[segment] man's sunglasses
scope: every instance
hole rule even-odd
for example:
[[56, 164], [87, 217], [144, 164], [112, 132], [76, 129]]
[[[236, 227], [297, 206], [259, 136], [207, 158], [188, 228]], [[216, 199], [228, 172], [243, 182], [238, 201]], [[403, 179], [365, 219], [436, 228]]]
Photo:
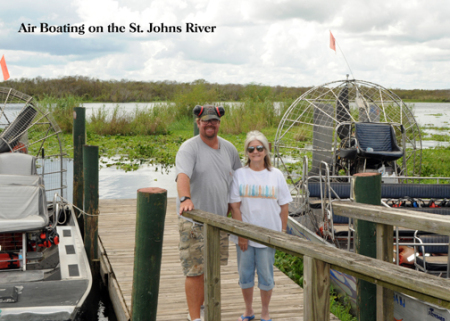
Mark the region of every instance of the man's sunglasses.
[[220, 121], [216, 119], [212, 119], [210, 120], [200, 120], [202, 124], [206, 124], [204, 125], [208, 124], [217, 125]]
[[257, 147], [253, 146], [249, 146], [247, 149], [248, 153], [253, 153], [255, 149], [259, 152], [262, 152], [264, 150], [264, 146], [260, 145], [256, 146]]

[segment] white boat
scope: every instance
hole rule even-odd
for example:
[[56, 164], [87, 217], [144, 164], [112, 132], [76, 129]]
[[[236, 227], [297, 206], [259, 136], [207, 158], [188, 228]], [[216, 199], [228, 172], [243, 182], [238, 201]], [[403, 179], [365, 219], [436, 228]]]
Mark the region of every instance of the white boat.
[[[72, 207], [65, 201], [66, 179], [63, 159], [65, 155], [59, 135], [60, 131], [47, 110], [41, 109], [32, 98], [9, 88], [0, 88], [0, 265], [0, 320], [73, 320], [79, 312], [91, 289], [92, 278], [79, 227]], [[45, 156], [44, 151], [50, 151], [51, 155]]]
[[[382, 174], [382, 197], [386, 206], [408, 206], [412, 209], [432, 212], [443, 215], [450, 215], [450, 208], [435, 208], [436, 204], [449, 206], [450, 184], [420, 184], [422, 142], [419, 127], [407, 105], [391, 91], [378, 85], [365, 81], [347, 79], [326, 84], [312, 88], [296, 100], [285, 113], [279, 125], [275, 140], [275, 165], [283, 170], [290, 185], [294, 200], [290, 206], [290, 215], [288, 223], [288, 233], [319, 243], [353, 251], [353, 225], [346, 218], [333, 215], [332, 202], [337, 199], [351, 201], [351, 175], [362, 172], [378, 172]], [[448, 277], [448, 237], [398, 229], [394, 235], [395, 263], [444, 277]], [[450, 311], [395, 291], [394, 299], [394, 320], [414, 321], [450, 320]], [[333, 286], [338, 293], [349, 298], [353, 311], [356, 315], [356, 278], [331, 269], [330, 275]]]

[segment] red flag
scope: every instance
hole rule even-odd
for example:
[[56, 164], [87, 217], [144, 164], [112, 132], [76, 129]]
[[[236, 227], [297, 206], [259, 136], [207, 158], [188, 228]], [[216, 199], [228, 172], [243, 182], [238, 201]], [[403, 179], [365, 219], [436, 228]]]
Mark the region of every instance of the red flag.
[[330, 30], [330, 48], [336, 52], [336, 42], [334, 37], [331, 32]]
[[8, 80], [10, 77], [6, 64], [6, 62], [4, 56], [5, 55], [3, 55], [0, 61], [0, 63], [3, 75], [4, 81]]

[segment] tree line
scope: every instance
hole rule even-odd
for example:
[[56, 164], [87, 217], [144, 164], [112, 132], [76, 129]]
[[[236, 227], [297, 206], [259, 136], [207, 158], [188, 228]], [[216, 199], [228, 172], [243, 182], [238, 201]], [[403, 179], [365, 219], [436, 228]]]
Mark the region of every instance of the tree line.
[[[312, 87], [265, 86], [260, 84], [223, 84], [211, 83], [201, 79], [192, 82], [160, 81], [101, 80], [83, 76], [69, 76], [53, 79], [38, 77], [30, 79], [26, 78], [8, 81], [6, 85], [27, 94], [39, 100], [48, 97], [63, 98], [69, 96], [75, 96], [86, 102], [139, 102], [162, 101], [174, 101], [177, 96], [192, 90], [200, 85], [202, 89], [213, 94], [220, 101], [241, 101], [248, 98], [262, 101], [267, 98], [275, 100], [296, 99]], [[415, 89], [411, 90], [395, 89], [394, 93], [402, 99], [420, 101], [450, 102], [450, 90], [431, 90]]]

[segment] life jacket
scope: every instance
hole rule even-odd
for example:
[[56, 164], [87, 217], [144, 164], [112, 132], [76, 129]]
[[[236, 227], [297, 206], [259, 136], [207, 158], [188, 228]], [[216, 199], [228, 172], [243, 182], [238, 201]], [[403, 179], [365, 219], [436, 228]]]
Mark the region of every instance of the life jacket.
[[24, 143], [20, 142], [18, 142], [13, 148], [10, 152], [17, 152], [21, 153], [28, 154], [28, 149], [25, 145]]
[[0, 270], [5, 269], [13, 269], [20, 268], [20, 262], [19, 257], [18, 255], [11, 252], [4, 252], [0, 253]]
[[43, 247], [50, 248], [53, 244], [58, 246], [59, 242], [59, 234], [55, 231], [57, 230], [44, 230], [46, 231], [42, 231], [37, 242], [37, 246], [39, 247]]

